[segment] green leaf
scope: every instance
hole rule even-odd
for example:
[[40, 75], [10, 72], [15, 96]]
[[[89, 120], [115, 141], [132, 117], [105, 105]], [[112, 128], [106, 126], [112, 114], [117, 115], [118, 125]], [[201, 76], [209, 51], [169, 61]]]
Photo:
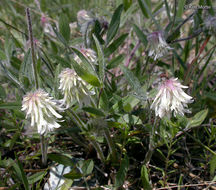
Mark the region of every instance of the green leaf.
[[65, 39], [62, 35], [63, 34], [59, 33], [55, 27], [53, 27], [53, 30], [60, 42], [66, 47], [68, 47], [67, 41]]
[[72, 64], [74, 69], [78, 75], [79, 76], [84, 80], [90, 84], [97, 87], [100, 87], [100, 82], [97, 76], [96, 76], [89, 72], [89, 70], [82, 68], [77, 62], [72, 59]]
[[130, 9], [130, 7], [132, 4], [132, 0], [123, 0], [124, 8], [125, 12], [129, 7]]
[[46, 175], [47, 171], [40, 171], [42, 172], [38, 172], [28, 177], [28, 180], [29, 184], [33, 184], [40, 180]]
[[119, 48], [120, 45], [124, 42], [128, 35], [128, 33], [124, 34], [123, 34], [113, 42], [105, 49], [104, 53], [105, 57], [108, 57]]
[[20, 67], [19, 73], [19, 77], [20, 81], [22, 81], [24, 76], [28, 78], [30, 82], [31, 81], [32, 83], [33, 79], [32, 66], [32, 61], [30, 49], [29, 49], [27, 53], [25, 54], [24, 59]]
[[124, 158], [121, 163], [119, 171], [117, 173], [115, 180], [115, 188], [121, 187], [124, 183], [125, 179], [126, 178], [129, 166], [129, 160], [127, 156], [126, 154]]
[[103, 50], [98, 40], [94, 34], [93, 36], [97, 49], [98, 60], [99, 68], [99, 76], [101, 81], [105, 80], [104, 79], [105, 71], [105, 62]]
[[22, 84], [22, 83], [19, 82], [16, 76], [15, 76], [5, 67], [1, 61], [0, 59], [0, 65], [2, 68], [4, 72], [4, 73], [8, 78], [9, 80], [10, 78], [11, 82], [15, 83], [19, 88], [23, 90], [24, 88]]
[[138, 3], [144, 16], [147, 18], [149, 18], [148, 11], [147, 12], [148, 7], [145, 6], [145, 2], [144, 1], [146, 0], [138, 0]]
[[176, 15], [178, 18], [182, 18], [181, 17], [184, 11], [184, 7], [186, 2], [186, 0], [180, 0], [182, 1], [178, 1], [178, 10]]
[[124, 23], [128, 23], [126, 22], [133, 17], [135, 12], [137, 12], [139, 8], [137, 4], [138, 3], [133, 3], [131, 7], [130, 5], [130, 8], [124, 12], [124, 13], [121, 18], [122, 18], [120, 24], [120, 28], [126, 24]]
[[122, 65], [120, 65], [120, 67], [130, 86], [135, 90], [140, 89], [141, 87], [141, 85], [138, 79], [133, 73], [133, 72], [126, 67]]
[[121, 112], [119, 111], [131, 112], [136, 105], [140, 102], [140, 100], [132, 96], [128, 96], [123, 98], [122, 99], [112, 106], [112, 108], [114, 112]]
[[25, 188], [25, 190], [30, 190], [28, 182], [27, 177], [23, 169], [23, 167], [20, 161], [16, 158], [17, 162], [18, 163], [14, 162], [13, 165], [13, 167], [15, 171], [17, 176], [22, 182]]
[[148, 43], [146, 35], [140, 30], [138, 26], [134, 24], [133, 27], [133, 29], [135, 32], [140, 41], [141, 41], [146, 47]]
[[123, 10], [123, 5], [121, 4], [115, 11], [113, 15], [110, 23], [109, 26], [107, 34], [107, 38], [106, 42], [107, 46], [115, 36], [119, 28], [121, 14]]
[[66, 178], [74, 180], [75, 179], [80, 179], [82, 176], [83, 178], [83, 176], [77, 168], [73, 168], [69, 173], [62, 175]]
[[123, 62], [125, 57], [123, 57], [125, 56], [121, 54], [119, 55], [116, 57], [115, 57], [111, 60], [107, 66], [107, 69], [111, 69], [116, 67], [121, 63]]
[[83, 173], [83, 176], [86, 176], [91, 174], [93, 170], [94, 166], [94, 164], [93, 160], [85, 160], [82, 164], [81, 169]]
[[185, 64], [181, 58], [173, 48], [173, 53], [175, 57], [176, 57], [180, 64], [183, 68], [185, 71], [187, 69], [185, 65]]
[[212, 179], [215, 173], [216, 167], [216, 156], [215, 155], [211, 158], [210, 163], [210, 173]]
[[70, 69], [71, 65], [71, 64], [63, 58], [57, 55], [52, 56], [61, 64], [61, 66], [65, 67], [69, 67]]
[[6, 97], [6, 93], [4, 88], [0, 85], [0, 99], [5, 99]]
[[90, 107], [83, 107], [82, 109], [87, 112], [98, 116], [105, 116], [105, 115], [102, 110], [96, 108]]
[[20, 134], [21, 136], [20, 131], [17, 131], [10, 140], [9, 150], [13, 150], [12, 149], [14, 145], [17, 141], [17, 140], [20, 136]]
[[70, 33], [69, 20], [67, 16], [62, 14], [60, 16], [59, 23], [59, 27], [60, 33], [64, 38], [68, 43], [70, 39]]
[[148, 97], [147, 96], [143, 89], [142, 88], [142, 87], [138, 79], [133, 73], [133, 72], [126, 67], [122, 65], [120, 65], [120, 67], [130, 86], [132, 87], [136, 94], [135, 95], [136, 97], [140, 97], [143, 101], [144, 100]]
[[7, 62], [10, 63], [11, 58], [13, 54], [14, 44], [12, 40], [10, 35], [8, 35], [9, 33], [6, 35], [6, 38], [4, 44], [5, 50], [5, 54], [7, 58]]
[[207, 10], [209, 11], [208, 12], [213, 16], [214, 16], [215, 12], [213, 8], [212, 1], [210, 0], [206, 0], [206, 4], [211, 8]]
[[50, 153], [49, 155], [48, 153], [48, 158], [53, 161], [58, 162], [56, 163], [63, 164], [65, 166], [74, 166], [75, 164], [72, 160], [72, 159], [66, 156], [59, 154], [54, 153]]
[[63, 184], [62, 186], [61, 184], [61, 189], [59, 190], [66, 190], [70, 189], [72, 184], [73, 184], [73, 180], [69, 179], [65, 179], [65, 180]]
[[19, 102], [9, 102], [5, 103], [0, 103], [0, 109], [16, 109], [20, 110], [21, 108], [21, 103]]
[[141, 169], [141, 177], [143, 184], [143, 188], [146, 190], [152, 190], [151, 185], [149, 180], [148, 171], [145, 165], [143, 165]]
[[101, 95], [99, 103], [99, 106], [102, 110], [107, 111], [109, 110], [109, 100], [107, 95], [104, 89], [103, 88]]
[[7, 57], [6, 56], [4, 51], [0, 50], [0, 60], [6, 60]]
[[202, 124], [202, 123], [205, 119], [208, 113], [208, 109], [204, 109], [206, 110], [203, 110], [194, 115], [193, 117], [188, 119], [189, 120], [186, 128], [190, 128], [198, 126]]
[[47, 8], [46, 0], [40, 0], [40, 7], [43, 12], [46, 12]]
[[71, 48], [77, 56], [81, 59], [82, 63], [82, 66], [87, 70], [93, 74], [97, 74], [95, 72], [95, 70], [93, 66], [89, 61], [78, 49], [71, 47]]

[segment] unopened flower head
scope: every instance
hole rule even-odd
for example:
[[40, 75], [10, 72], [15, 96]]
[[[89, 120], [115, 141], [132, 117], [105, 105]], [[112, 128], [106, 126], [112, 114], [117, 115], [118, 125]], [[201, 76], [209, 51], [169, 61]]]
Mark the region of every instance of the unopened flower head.
[[[81, 48], [80, 51], [91, 63], [95, 63], [97, 58], [95, 51], [89, 48], [85, 49], [86, 48]], [[82, 62], [80, 58], [76, 55], [75, 55], [74, 59], [77, 63], [81, 64]]]
[[74, 100], [76, 100], [80, 103], [82, 104], [86, 104], [88, 103], [89, 95], [91, 95], [93, 94], [90, 89], [90, 86], [83, 80], [79, 77], [73, 69], [67, 68], [61, 72], [59, 76], [60, 80], [60, 84], [59, 88], [62, 92], [64, 96], [63, 101], [62, 101], [65, 106], [66, 104], [66, 108], [70, 107], [72, 104]]
[[56, 110], [61, 111], [62, 109], [58, 104], [57, 106], [57, 101], [53, 100], [53, 97], [50, 97], [48, 93], [41, 89], [38, 89], [37, 91], [31, 92], [24, 96], [22, 103], [22, 108], [21, 110], [26, 112], [26, 117], [30, 117], [31, 119], [31, 126], [37, 126], [37, 130], [39, 134], [47, 134], [47, 132], [51, 131], [55, 128], [59, 128], [61, 126], [57, 123], [59, 119], [63, 117]]
[[206, 17], [206, 18], [204, 22], [205, 24], [205, 29], [207, 29], [209, 33], [215, 35], [216, 31], [216, 16], [210, 16]]
[[155, 111], [156, 116], [159, 116], [161, 118], [165, 116], [165, 115], [169, 117], [170, 117], [172, 112], [174, 112], [174, 116], [176, 116], [176, 114], [184, 115], [184, 113], [191, 113], [189, 112], [187, 104], [193, 102], [192, 97], [186, 94], [182, 89], [183, 88], [188, 88], [187, 86], [183, 86], [178, 80], [177, 78], [171, 78], [171, 79], [164, 81], [160, 87], [159, 86], [159, 90], [151, 106], [151, 109], [154, 109]]
[[172, 49], [167, 43], [163, 35], [163, 32], [161, 31], [157, 31], [155, 32], [154, 32], [148, 35], [147, 39], [148, 39], [149, 46], [150, 50], [149, 48], [149, 54], [147, 55], [152, 56], [153, 56], [155, 61], [157, 59], [161, 57], [162, 57], [167, 54], [169, 49]]
[[[33, 40], [33, 45], [35, 50], [38, 51], [41, 47], [41, 43], [39, 41], [39, 39], [38, 41], [35, 37]], [[26, 51], [30, 50], [28, 49], [31, 48], [31, 43], [30, 38], [26, 43]]]
[[85, 10], [80, 10], [77, 14], [77, 20], [79, 25], [81, 25], [85, 23], [93, 20], [93, 17], [91, 13]]
[[88, 46], [91, 44], [91, 40], [90, 39], [91, 33], [94, 28], [95, 19], [93, 15], [88, 11], [84, 10], [80, 10], [77, 15], [78, 26], [80, 27], [80, 32], [81, 32], [83, 37], [84, 37], [86, 42]]
[[48, 17], [43, 14], [41, 17], [41, 25], [43, 28], [44, 33], [48, 34], [52, 36], [56, 37], [56, 35], [50, 22], [50, 18], [49, 20]]

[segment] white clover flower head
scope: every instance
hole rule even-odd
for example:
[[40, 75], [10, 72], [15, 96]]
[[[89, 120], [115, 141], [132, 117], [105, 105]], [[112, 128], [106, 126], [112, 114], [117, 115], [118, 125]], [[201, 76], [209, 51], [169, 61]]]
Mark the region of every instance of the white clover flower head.
[[21, 110], [26, 112], [26, 118], [30, 117], [31, 119], [31, 126], [37, 126], [37, 130], [39, 134], [44, 135], [42, 134], [47, 134], [47, 132], [51, 131], [55, 128], [59, 128], [61, 126], [57, 123], [59, 119], [63, 117], [56, 111], [60, 111], [64, 110], [58, 105], [57, 106], [57, 101], [53, 100], [53, 97], [50, 97], [48, 93], [41, 89], [37, 90], [29, 93], [23, 97], [22, 105], [22, 109]]
[[[95, 63], [97, 59], [97, 57], [95, 51], [89, 48], [85, 49], [87, 48], [81, 48], [80, 51], [91, 63]], [[75, 55], [74, 59], [77, 63], [81, 64], [82, 62], [80, 58], [76, 55]]]
[[170, 117], [172, 112], [174, 112], [174, 116], [176, 116], [176, 114], [184, 115], [184, 113], [190, 113], [187, 104], [193, 102], [192, 97], [186, 94], [182, 89], [183, 88], [188, 88], [187, 86], [181, 85], [177, 78], [171, 78], [171, 79], [164, 81], [160, 87], [158, 92], [150, 108], [155, 110], [155, 114], [161, 118], [165, 116], [166, 116]]
[[77, 14], [77, 20], [79, 25], [83, 25], [85, 23], [93, 20], [93, 17], [90, 12], [89, 12], [85, 10], [80, 10]]
[[72, 105], [74, 100], [77, 100], [81, 105], [90, 103], [89, 102], [89, 95], [90, 95], [94, 94], [90, 91], [91, 86], [87, 84], [84, 80], [79, 77], [73, 69], [67, 68], [61, 72], [59, 76], [60, 80], [60, 84], [59, 88], [64, 96], [64, 97], [61, 104], [66, 105], [66, 108], [68, 108]]
[[172, 49], [167, 43], [165, 40], [164, 35], [163, 37], [163, 32], [161, 31], [157, 31], [155, 32], [154, 32], [148, 35], [147, 38], [149, 45], [149, 52], [148, 56], [153, 56], [155, 60], [162, 57], [168, 53], [168, 50]]

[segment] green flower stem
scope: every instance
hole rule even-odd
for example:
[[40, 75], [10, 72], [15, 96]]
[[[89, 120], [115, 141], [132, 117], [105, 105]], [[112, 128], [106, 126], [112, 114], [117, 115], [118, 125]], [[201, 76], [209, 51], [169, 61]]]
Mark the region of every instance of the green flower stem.
[[40, 137], [41, 145], [42, 161], [43, 166], [46, 166], [47, 164], [47, 152], [48, 142], [47, 142], [45, 137], [43, 136], [45, 135], [41, 135]]
[[90, 140], [91, 143], [95, 149], [100, 159], [103, 163], [105, 163], [105, 159], [102, 149], [98, 143], [98, 142], [94, 140]]
[[151, 133], [150, 134], [149, 151], [148, 149], [148, 153], [147, 151], [144, 161], [144, 164], [149, 165], [151, 159], [154, 149], [154, 142], [153, 138], [154, 140], [154, 135], [157, 123], [157, 118], [155, 118]]
[[115, 163], [117, 160], [117, 155], [114, 143], [111, 137], [109, 130], [106, 128], [104, 130], [104, 134], [108, 144], [110, 151], [111, 154], [114, 161]]

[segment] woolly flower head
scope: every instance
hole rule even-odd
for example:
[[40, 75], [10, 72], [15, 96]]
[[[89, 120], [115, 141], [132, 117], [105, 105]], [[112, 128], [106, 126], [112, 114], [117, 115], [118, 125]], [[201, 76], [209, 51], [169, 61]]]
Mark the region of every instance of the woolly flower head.
[[29, 93], [23, 97], [22, 105], [22, 109], [21, 110], [26, 112], [26, 118], [31, 116], [31, 126], [37, 126], [38, 133], [42, 135], [47, 133], [47, 132], [51, 131], [55, 128], [59, 128], [60, 126], [57, 122], [58, 118], [59, 119], [63, 117], [55, 110], [57, 110], [61, 111], [62, 109], [53, 98], [49, 96], [50, 95], [41, 89], [37, 90]]
[[147, 38], [149, 45], [149, 54], [147, 55], [152, 56], [153, 56], [155, 61], [157, 59], [161, 57], [162, 57], [168, 53], [168, 50], [172, 49], [166, 42], [165, 37], [164, 39], [163, 32], [161, 31], [158, 31], [154, 32], [148, 35]]
[[165, 115], [169, 117], [173, 111], [175, 117], [177, 113], [183, 116], [186, 111], [186, 113], [190, 113], [190, 111], [186, 108], [188, 107], [187, 104], [193, 102], [192, 97], [186, 94], [182, 89], [183, 88], [188, 88], [187, 86], [183, 86], [178, 80], [177, 78], [171, 78], [171, 79], [164, 81], [160, 87], [159, 86], [159, 90], [151, 106], [151, 109], [154, 109], [155, 111], [156, 116], [159, 116], [161, 118], [165, 116]]
[[88, 96], [93, 94], [94, 93], [90, 90], [91, 86], [89, 85], [79, 77], [73, 69], [67, 68], [61, 72], [59, 76], [60, 80], [60, 84], [59, 88], [62, 92], [64, 96], [63, 100], [62, 101], [65, 106], [66, 104], [66, 108], [70, 107], [75, 99], [76, 100], [82, 105], [83, 104], [88, 104], [90, 100]]
[[[97, 58], [95, 51], [89, 48], [85, 49], [86, 48], [81, 48], [80, 51], [91, 63], [95, 63]], [[74, 58], [74, 59], [77, 63], [81, 64], [82, 62], [82, 61], [76, 54]]]

